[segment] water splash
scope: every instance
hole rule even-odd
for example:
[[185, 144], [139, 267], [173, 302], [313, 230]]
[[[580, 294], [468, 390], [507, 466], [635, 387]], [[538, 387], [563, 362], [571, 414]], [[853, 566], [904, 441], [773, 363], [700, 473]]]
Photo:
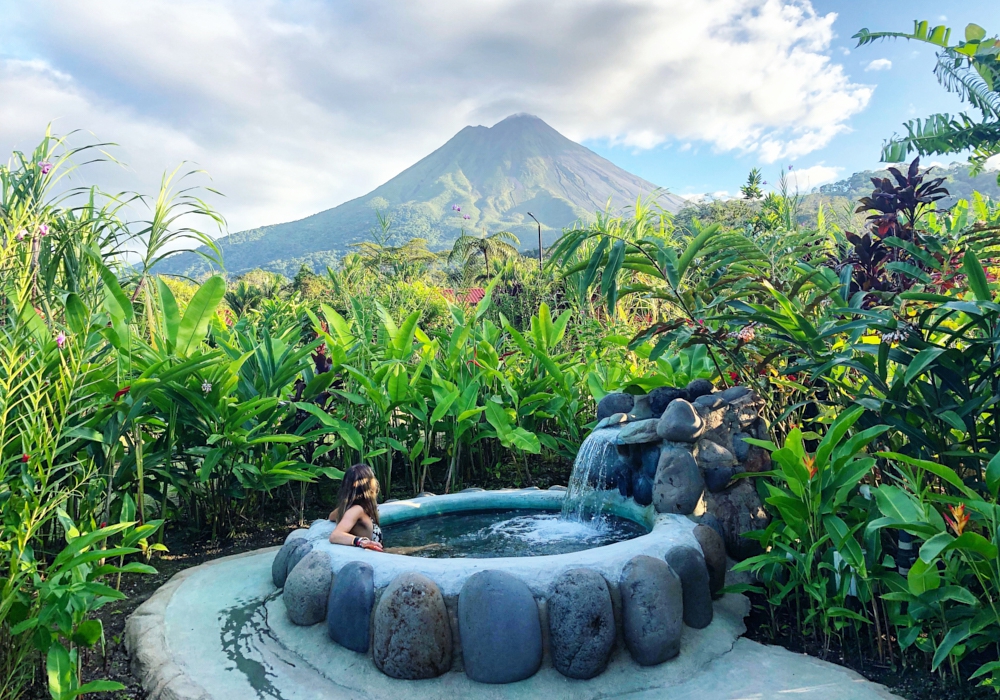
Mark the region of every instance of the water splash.
[[593, 432], [585, 438], [576, 456], [561, 514], [562, 519], [599, 526], [602, 514], [610, 493], [607, 488], [614, 480], [613, 470], [618, 458], [618, 447], [616, 441], [619, 430], [603, 429]]

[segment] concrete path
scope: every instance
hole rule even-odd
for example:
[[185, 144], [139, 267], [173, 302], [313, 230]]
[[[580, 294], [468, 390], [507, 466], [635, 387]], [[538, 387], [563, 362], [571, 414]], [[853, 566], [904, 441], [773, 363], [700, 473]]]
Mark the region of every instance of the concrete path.
[[584, 700], [614, 697], [681, 700], [741, 700], [790, 697], [809, 699], [860, 700], [896, 698], [883, 687], [869, 682], [846, 668], [740, 638], [748, 603], [742, 596], [729, 596], [716, 603], [715, 620], [705, 631], [685, 628], [680, 656], [656, 667], [639, 667], [622, 648], [617, 650], [605, 674], [586, 682], [567, 679], [546, 663], [534, 677], [515, 684], [496, 686], [473, 683], [463, 673], [453, 672], [433, 680], [401, 682], [382, 675], [367, 656], [345, 650], [329, 641], [323, 624], [304, 629], [290, 624], [270, 579], [270, 566], [277, 547], [218, 560], [179, 573], [134, 613], [127, 626], [126, 639], [134, 668], [152, 700], [220, 700], [234, 698], [277, 700], [361, 699], [414, 700], [448, 697], [507, 699]]

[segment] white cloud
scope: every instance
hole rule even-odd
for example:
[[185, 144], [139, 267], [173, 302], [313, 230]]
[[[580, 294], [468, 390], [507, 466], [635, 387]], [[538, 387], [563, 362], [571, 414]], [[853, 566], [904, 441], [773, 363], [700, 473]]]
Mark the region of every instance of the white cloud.
[[865, 68], [865, 72], [888, 70], [892, 68], [892, 61], [884, 58], [881, 58], [870, 61]]
[[122, 146], [116, 154], [133, 168], [132, 175], [110, 174], [112, 182], [148, 191], [157, 185], [160, 173], [187, 158], [213, 174], [213, 185], [228, 195], [221, 205], [233, 230], [305, 216], [366, 192], [436, 148], [466, 124], [491, 124], [516, 111], [533, 112], [573, 139], [602, 139], [644, 150], [672, 140], [709, 144], [717, 150], [752, 154], [763, 163], [794, 159], [827, 145], [869, 101], [873, 88], [853, 83], [830, 57], [834, 15], [817, 16], [808, 0], [635, 0], [626, 5], [614, 0], [532, 2], [521, 0], [326, 3], [319, 0], [107, 1], [98, 4], [56, 0], [29, 3], [1, 0], [0, 94], [18, 97], [0, 102], [0, 149], [31, 148], [51, 119], [62, 133], [79, 127]]
[[822, 184], [836, 180], [844, 169], [840, 167], [835, 167], [819, 164], [806, 168], [794, 168], [786, 173], [786, 179], [792, 191], [806, 192]]

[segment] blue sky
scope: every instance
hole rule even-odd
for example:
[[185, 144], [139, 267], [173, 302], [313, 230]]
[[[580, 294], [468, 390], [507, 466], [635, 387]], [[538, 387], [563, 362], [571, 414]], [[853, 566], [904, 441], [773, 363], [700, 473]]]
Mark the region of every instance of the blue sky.
[[621, 166], [679, 194], [735, 192], [752, 166], [762, 167], [769, 181], [791, 163], [803, 189], [877, 165], [880, 143], [907, 119], [961, 107], [934, 82], [932, 48], [898, 41], [857, 49], [850, 38], [859, 28], [908, 30], [916, 18], [945, 23], [960, 31], [973, 20], [995, 35], [1000, 29], [996, 0], [933, 2], [926, 0], [647, 0], [430, 0], [342, 2], [331, 0], [0, 0], [0, 151], [31, 150], [50, 122], [57, 133], [76, 132], [73, 142], [114, 141], [111, 154], [124, 165], [93, 166], [80, 184], [98, 181], [108, 189], [155, 193], [164, 172], [200, 168], [208, 173], [190, 180], [217, 187], [226, 198], [210, 197], [235, 231], [300, 218], [365, 194], [437, 148], [467, 124], [491, 125], [514, 113], [530, 112]]
[[[846, 122], [850, 130], [834, 137], [827, 146], [800, 157], [767, 164], [749, 154], [720, 150], [709, 143], [692, 143], [690, 150], [681, 150], [688, 141], [672, 141], [648, 150], [609, 145], [607, 139], [590, 139], [586, 145], [620, 166], [678, 194], [735, 192], [753, 166], [762, 167], [768, 180], [776, 180], [782, 165], [793, 164], [793, 171], [820, 166], [837, 169], [840, 178], [862, 170], [878, 167], [882, 140], [902, 129], [903, 122], [935, 112], [957, 112], [966, 109], [956, 97], [946, 92], [937, 83], [932, 71], [936, 57], [933, 47], [916, 42], [888, 41], [857, 48], [851, 38], [861, 27], [876, 31], [911, 31], [914, 18], [949, 26], [960, 35], [967, 23], [976, 22], [994, 33], [1000, 28], [1000, 7], [995, 0], [962, 0], [958, 3], [923, 0], [872, 2], [865, 0], [812, 0], [818, 14], [837, 13], [830, 54], [854, 82], [871, 85], [875, 88], [866, 108]], [[865, 69], [879, 58], [891, 61], [891, 67], [879, 70]], [[941, 157], [944, 163], [963, 159], [958, 157]], [[811, 186], [829, 180], [813, 177]]]

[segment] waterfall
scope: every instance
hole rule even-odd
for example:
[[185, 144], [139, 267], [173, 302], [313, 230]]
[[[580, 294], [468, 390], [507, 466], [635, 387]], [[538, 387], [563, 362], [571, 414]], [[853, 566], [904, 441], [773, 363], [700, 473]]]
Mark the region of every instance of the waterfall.
[[608, 494], [607, 485], [615, 479], [613, 471], [619, 459], [616, 441], [619, 430], [603, 429], [593, 432], [585, 438], [576, 456], [561, 514], [562, 518], [585, 522], [589, 522], [600, 516]]

